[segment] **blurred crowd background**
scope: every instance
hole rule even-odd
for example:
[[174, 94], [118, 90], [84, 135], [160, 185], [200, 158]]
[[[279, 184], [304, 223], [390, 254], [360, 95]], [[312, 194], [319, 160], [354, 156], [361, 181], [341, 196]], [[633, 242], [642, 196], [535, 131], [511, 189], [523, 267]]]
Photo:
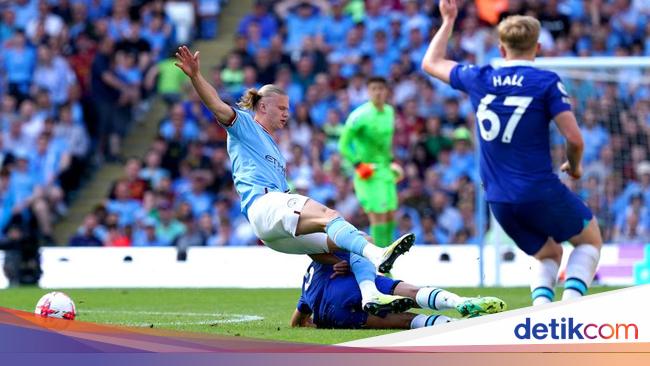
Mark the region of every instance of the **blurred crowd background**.
[[[60, 242], [75, 246], [239, 246], [259, 244], [245, 218], [239, 212], [239, 199], [233, 187], [226, 149], [226, 135], [172, 62], [176, 45], [216, 35], [220, 1], [52, 0], [18, 0], [0, 3], [1, 136], [0, 141], [0, 225], [6, 238], [28, 225], [47, 243]], [[222, 98], [233, 105], [248, 88], [274, 83], [288, 90], [292, 115], [288, 128], [278, 134], [279, 145], [288, 162], [287, 176], [295, 191], [307, 195], [335, 209], [362, 229], [368, 225], [355, 197], [351, 177], [354, 171], [341, 160], [336, 143], [349, 112], [367, 100], [365, 80], [374, 74], [390, 80], [391, 102], [397, 110], [394, 147], [396, 161], [404, 167], [407, 176], [399, 185], [398, 235], [411, 230], [422, 244], [478, 244], [476, 197], [479, 186], [474, 134], [474, 115], [467, 97], [424, 75], [419, 66], [430, 40], [440, 23], [436, 0], [353, 0], [271, 1], [259, 0], [241, 21], [233, 37], [232, 50], [207, 76]], [[642, 69], [596, 72], [577, 69], [563, 75], [585, 138], [584, 178], [579, 182], [566, 181], [589, 205], [600, 220], [606, 242], [647, 242], [650, 237], [650, 102], [649, 73]], [[542, 21], [541, 56], [650, 56], [650, 2], [643, 0], [459, 0], [460, 12], [447, 55], [460, 62], [484, 64], [500, 55], [493, 26], [507, 14], [530, 14]], [[107, 163], [123, 164], [123, 177], [115, 181], [103, 204], [90, 211], [72, 238], [51, 238], [52, 226], [92, 168]], [[154, 95], [164, 99], [169, 111], [159, 123], [159, 135], [143, 157], [124, 157], [120, 152], [120, 140], [146, 115]], [[557, 168], [564, 157], [564, 143], [557, 132], [552, 133], [552, 154]], [[183, 5], [193, 6], [197, 27], [186, 27]]]

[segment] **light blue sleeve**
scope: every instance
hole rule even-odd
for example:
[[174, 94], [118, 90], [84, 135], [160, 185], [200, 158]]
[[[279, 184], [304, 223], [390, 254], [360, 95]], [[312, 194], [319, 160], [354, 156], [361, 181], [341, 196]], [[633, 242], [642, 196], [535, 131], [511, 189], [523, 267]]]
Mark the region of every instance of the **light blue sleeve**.
[[247, 138], [254, 138], [259, 134], [255, 127], [255, 122], [251, 114], [245, 111], [233, 108], [235, 114], [235, 118], [232, 124], [226, 128], [229, 135], [240, 140], [244, 140]]

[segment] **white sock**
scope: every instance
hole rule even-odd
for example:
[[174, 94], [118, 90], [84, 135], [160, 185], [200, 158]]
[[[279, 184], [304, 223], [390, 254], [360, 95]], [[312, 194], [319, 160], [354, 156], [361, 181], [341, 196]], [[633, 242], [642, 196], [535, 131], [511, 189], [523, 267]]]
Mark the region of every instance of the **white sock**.
[[460, 296], [442, 289], [431, 287], [425, 287], [418, 290], [415, 298], [416, 302], [421, 308], [437, 310], [453, 309], [463, 300]]
[[413, 329], [431, 326], [448, 323], [455, 320], [443, 315], [429, 315], [419, 314], [412, 319], [411, 323], [410, 328]]
[[365, 258], [369, 260], [377, 267], [380, 263], [384, 253], [384, 248], [377, 247], [377, 246], [369, 242], [364, 248], [362, 254]]
[[380, 293], [376, 286], [374, 281], [367, 280], [363, 280], [365, 281], [362, 281], [358, 284], [362, 295], [362, 301], [364, 305], [368, 301], [373, 297], [378, 294]]
[[548, 258], [539, 260], [531, 256], [530, 276], [531, 274], [530, 282], [531, 294], [534, 307], [535, 306], [552, 302], [554, 298], [554, 289], [557, 281], [557, 277], [559, 269], [559, 264], [552, 259]]
[[594, 277], [600, 257], [600, 250], [592, 245], [588, 244], [583, 244], [575, 247], [571, 253], [568, 260], [566, 272], [566, 278], [562, 300], [564, 300], [581, 297], [585, 295]]

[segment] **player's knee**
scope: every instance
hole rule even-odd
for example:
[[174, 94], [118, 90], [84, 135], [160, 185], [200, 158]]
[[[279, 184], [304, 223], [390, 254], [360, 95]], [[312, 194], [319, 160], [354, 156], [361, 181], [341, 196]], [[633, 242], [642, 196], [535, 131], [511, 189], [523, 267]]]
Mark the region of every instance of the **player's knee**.
[[570, 239], [570, 241], [574, 246], [578, 245], [587, 244], [591, 245], [599, 249], [601, 248], [603, 243], [601, 234], [597, 219], [594, 217], [581, 233]]
[[324, 217], [329, 221], [330, 221], [338, 217], [342, 217], [342, 215], [337, 211], [333, 209], [325, 207], [323, 214]]

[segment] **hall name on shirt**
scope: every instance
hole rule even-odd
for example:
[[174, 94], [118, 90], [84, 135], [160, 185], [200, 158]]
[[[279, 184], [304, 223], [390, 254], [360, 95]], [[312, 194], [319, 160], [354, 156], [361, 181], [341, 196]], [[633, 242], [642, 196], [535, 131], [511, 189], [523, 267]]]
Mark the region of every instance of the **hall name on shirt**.
[[524, 77], [516, 74], [512, 75], [507, 75], [503, 77], [499, 75], [495, 76], [493, 76], [493, 85], [494, 87], [505, 86], [515, 86], [522, 87], [523, 85], [522, 84]]

